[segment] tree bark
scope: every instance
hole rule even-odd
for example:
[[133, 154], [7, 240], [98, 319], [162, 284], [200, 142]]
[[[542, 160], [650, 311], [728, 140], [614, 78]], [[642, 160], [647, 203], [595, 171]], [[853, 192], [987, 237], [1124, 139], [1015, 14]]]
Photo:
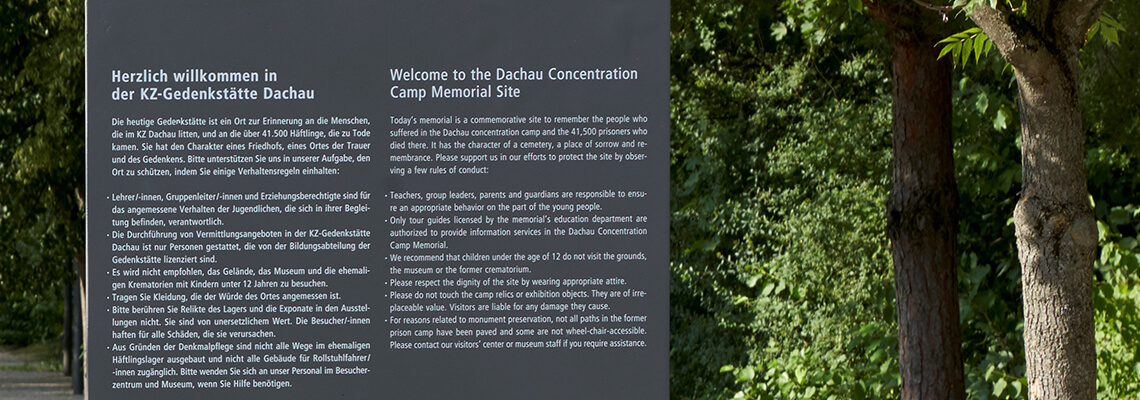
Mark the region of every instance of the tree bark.
[[[76, 289], [78, 309], [79, 323], [81, 328], [76, 334], [83, 349], [87, 349], [90, 344], [88, 341], [89, 335], [88, 326], [88, 307], [86, 285], [86, 251], [79, 253], [75, 258], [77, 278], [76, 283]], [[72, 361], [76, 365], [75, 371], [79, 372], [79, 378], [73, 377], [73, 379], [82, 379], [81, 384], [77, 387], [73, 387], [73, 393], [78, 394], [87, 393], [88, 380], [87, 377], [88, 365], [85, 351], [74, 353], [80, 356]]]
[[887, 23], [887, 34], [893, 49], [893, 138], [892, 185], [887, 207], [888, 236], [891, 241], [899, 330], [900, 373], [903, 399], [965, 399], [965, 391], [956, 274], [957, 192], [953, 157], [951, 83], [952, 64], [947, 60], [938, 60], [937, 42], [946, 36], [944, 24], [909, 0], [865, 2], [875, 15]]
[[952, 153], [950, 94], [950, 62], [938, 62], [933, 40], [907, 40], [894, 44], [893, 169], [892, 187], [888, 203], [888, 233], [892, 247], [899, 328], [900, 373], [902, 379], [903, 399], [960, 399], [965, 398], [958, 303], [956, 268], [957, 194]]
[[1018, 252], [1022, 273], [1022, 286], [1025, 318], [1024, 337], [1030, 400], [1096, 399], [1096, 369], [1094, 327], [1092, 304], [1093, 265], [1097, 243], [1097, 228], [1089, 201], [1084, 166], [1084, 134], [1081, 122], [1078, 53], [1089, 27], [1099, 16], [1105, 0], [1040, 0], [1029, 4], [1023, 15], [983, 5], [972, 11], [969, 16], [991, 39], [1004, 58], [1012, 65], [1018, 82], [1021, 130], [1023, 179], [1021, 195], [1014, 212]]
[[1097, 229], [1089, 201], [1083, 166], [1083, 134], [1075, 76], [1065, 76], [1055, 65], [1032, 77], [1018, 72], [1021, 114], [1023, 181], [1022, 194], [1014, 212], [1018, 252], [1022, 273], [1022, 286], [1025, 316], [1024, 338], [1030, 399], [1096, 399], [1096, 367], [1093, 311], [1091, 302], [1093, 277], [1092, 269], [1097, 243]]

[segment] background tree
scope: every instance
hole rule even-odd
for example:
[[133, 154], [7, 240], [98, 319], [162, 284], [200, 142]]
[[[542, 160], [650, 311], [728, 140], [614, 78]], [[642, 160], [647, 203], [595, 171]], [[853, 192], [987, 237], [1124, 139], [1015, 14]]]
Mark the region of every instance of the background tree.
[[[737, 379], [748, 398], [889, 398], [898, 396], [895, 310], [883, 211], [890, 178], [890, 73], [884, 66], [886, 48], [874, 38], [875, 29], [866, 15], [857, 15], [858, 22], [812, 29], [780, 12], [780, 1], [674, 1], [673, 39], [672, 234], [671, 384], [674, 398], [716, 398]], [[733, 365], [729, 374], [716, 374], [725, 363]]]
[[1097, 219], [1100, 247], [1099, 256], [1094, 262], [1096, 285], [1093, 300], [1097, 347], [1097, 382], [1099, 398], [1117, 398], [1140, 397], [1140, 374], [1136, 373], [1140, 360], [1140, 255], [1137, 238], [1140, 231], [1140, 173], [1140, 121], [1140, 87], [1124, 83], [1140, 80], [1140, 31], [1134, 22], [1140, 20], [1140, 2], [1115, 2], [1108, 5], [1102, 15], [1112, 15], [1124, 25], [1133, 24], [1123, 31], [1100, 29], [1104, 40], [1090, 40], [1082, 50], [1081, 59], [1082, 117], [1086, 139], [1085, 165], [1090, 193], [1095, 201], [1093, 209]]
[[0, 340], [17, 341], [43, 340], [58, 334], [58, 329], [44, 323], [45, 318], [23, 314], [59, 315], [58, 295], [61, 286], [75, 278], [68, 261], [82, 258], [84, 241], [83, 184], [84, 133], [83, 2], [72, 0], [16, 1], [6, 3], [0, 27], [0, 237], [5, 238], [0, 244], [0, 301], [8, 312], [0, 313], [0, 326], [7, 325], [9, 332], [35, 333], [30, 336], [0, 335]]
[[935, 44], [953, 32], [948, 24], [910, 0], [896, 0], [859, 2], [819, 0], [815, 1], [784, 1], [779, 10], [799, 22], [817, 38], [826, 36], [829, 28], [845, 26], [845, 21], [860, 20], [848, 14], [866, 7], [885, 24], [883, 28], [867, 30], [867, 34], [889, 46], [892, 93], [892, 177], [889, 200], [885, 211], [893, 261], [898, 317], [900, 365], [904, 398], [961, 398], [964, 394], [956, 280], [957, 188], [955, 184], [952, 134], [951, 65], [948, 60], [939, 60]]
[[[673, 2], [673, 178], [672, 393], [674, 398], [719, 398], [727, 389], [744, 398], [898, 398], [899, 378], [894, 296], [884, 213], [890, 179], [891, 51], [872, 17], [809, 1], [788, 2], [802, 8], [790, 11], [775, 1]], [[984, 53], [953, 73], [953, 146], [959, 197], [957, 285], [967, 399], [1015, 399], [1027, 397], [1020, 270], [1011, 217], [1021, 189], [1019, 105], [1015, 77], [997, 52]], [[1102, 46], [1099, 38], [1080, 55], [1089, 73], [1083, 74], [1087, 175], [1100, 231], [1093, 310], [1096, 322], [1098, 395], [1105, 399], [1140, 396], [1140, 316], [1135, 308], [1140, 300], [1137, 234], [1140, 229], [1139, 123], [1140, 88], [1120, 84], [1140, 77], [1140, 32], [1118, 31], [1120, 46]], [[1140, 3], [1122, 2], [1112, 11], [1124, 25], [1140, 17]], [[730, 364], [720, 376], [714, 372], [721, 364]]]
[[910, 0], [866, 0], [862, 3], [886, 25], [885, 36], [892, 49], [892, 117], [893, 149], [891, 190], [886, 212], [888, 236], [891, 241], [899, 330], [899, 358], [903, 399], [963, 399], [965, 395], [963, 374], [957, 286], [957, 193], [953, 154], [951, 64], [949, 60], [939, 60], [935, 45], [950, 33], [948, 25]]

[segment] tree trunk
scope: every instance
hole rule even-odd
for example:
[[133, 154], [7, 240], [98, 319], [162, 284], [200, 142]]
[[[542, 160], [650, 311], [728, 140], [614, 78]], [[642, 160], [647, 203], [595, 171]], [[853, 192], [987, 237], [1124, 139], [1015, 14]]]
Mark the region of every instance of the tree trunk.
[[[89, 315], [87, 291], [87, 251], [85, 244], [75, 257], [77, 278], [76, 283], [79, 295], [77, 300], [81, 318], [81, 337], [83, 349], [87, 349], [89, 345]], [[85, 181], [81, 180], [75, 189], [76, 203], [79, 211], [75, 214], [75, 219], [80, 221], [80, 225], [84, 225], [86, 212], [86, 205], [85, 198], [87, 194]], [[88, 393], [88, 365], [85, 350], [78, 359], [73, 360], [80, 368], [82, 380], [81, 386], [75, 388], [75, 394]]]
[[1029, 4], [1023, 15], [982, 5], [972, 11], [970, 17], [990, 38], [1006, 60], [1013, 66], [1018, 83], [1021, 130], [1023, 179], [1021, 196], [1014, 212], [1018, 252], [1022, 273], [1022, 287], [1025, 317], [1024, 336], [1030, 400], [1086, 399], [1096, 399], [1096, 359], [1092, 302], [1093, 264], [1097, 243], [1097, 228], [1089, 201], [1084, 166], [1083, 134], [1079, 94], [1079, 50], [1086, 40], [1085, 35], [1105, 4], [1104, 0], [1050, 0]]
[[956, 273], [957, 189], [954, 176], [951, 115], [951, 64], [937, 59], [936, 41], [906, 35], [905, 40], [895, 40], [893, 69], [894, 87], [893, 118], [893, 177], [888, 206], [888, 232], [892, 246], [899, 328], [900, 369], [903, 399], [961, 399], [965, 398]]
[[74, 283], [64, 284], [63, 293], [63, 330], [61, 340], [62, 358], [61, 371], [64, 376], [72, 376], [72, 357], [74, 321], [74, 315], [73, 308], [75, 299], [74, 292]]
[[893, 136], [892, 185], [887, 207], [888, 236], [891, 241], [899, 331], [900, 370], [903, 399], [965, 399], [965, 392], [956, 271], [957, 191], [953, 158], [951, 84], [952, 64], [947, 60], [938, 60], [937, 42], [946, 36], [944, 24], [909, 0], [865, 2], [875, 15], [887, 23], [887, 36], [893, 48]]
[[1083, 136], [1076, 72], [1066, 73], [1067, 66], [1054, 57], [1043, 58], [1028, 68], [1016, 68], [1020, 98], [1023, 178], [1022, 194], [1014, 213], [1019, 260], [1021, 264], [1025, 317], [1024, 336], [1030, 399], [1094, 399], [1096, 395], [1096, 368], [1093, 312], [1092, 307], [1092, 267], [1097, 244], [1097, 229], [1089, 201], [1084, 168]]
[[[77, 274], [78, 278], [76, 282], [78, 310], [81, 318], [81, 328], [77, 334], [83, 349], [87, 349], [90, 344], [88, 341], [89, 335], [88, 327], [89, 327], [87, 292], [86, 283], [87, 279], [86, 274], [86, 251], [79, 253], [76, 258]], [[76, 365], [82, 381], [81, 385], [73, 388], [75, 394], [87, 393], [87, 388], [88, 382], [87, 375], [88, 367], [86, 351], [75, 353], [81, 355], [73, 361]]]

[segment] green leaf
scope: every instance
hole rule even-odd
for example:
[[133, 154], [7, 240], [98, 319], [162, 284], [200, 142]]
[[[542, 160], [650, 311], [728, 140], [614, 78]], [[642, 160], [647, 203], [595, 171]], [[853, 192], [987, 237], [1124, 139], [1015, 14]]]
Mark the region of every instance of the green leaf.
[[1121, 24], [1111, 15], [1103, 12], [1099, 18], [1099, 21], [1120, 31], [1126, 31], [1125, 27]]
[[1102, 13], [1099, 19], [1090, 27], [1085, 40], [1091, 39], [1099, 34], [1104, 40], [1115, 45], [1119, 45], [1119, 31], [1126, 31], [1123, 25], [1110, 15], [1106, 13]]
[[984, 266], [973, 268], [969, 273], [968, 278], [972, 284], [978, 285], [985, 277], [985, 276], [989, 274], [990, 270], [988, 266], [982, 265]]
[[755, 287], [761, 277], [758, 273], [757, 275], [753, 275], [748, 278], [746, 282], [746, 284], [750, 287]]
[[970, 54], [973, 48], [973, 45], [976, 40], [976, 37], [970, 37], [962, 42], [961, 61], [961, 65], [966, 65], [969, 60]]
[[772, 24], [771, 28], [773, 37], [778, 41], [783, 40], [788, 33], [787, 25], [781, 22], [777, 22]]
[[740, 371], [738, 376], [738, 380], [750, 381], [754, 380], [755, 376], [755, 370], [751, 367], [747, 367]]
[[965, 65], [969, 60], [971, 54], [973, 54], [975, 62], [979, 62], [982, 55], [987, 54], [992, 45], [989, 39], [980, 28], [974, 27], [952, 35], [939, 41], [938, 44], [944, 45], [940, 52], [939, 59], [946, 54], [949, 53], [953, 55], [955, 65]]
[[961, 35], [961, 33], [959, 33], [941, 40], [936, 44], [956, 44], [961, 42], [962, 38], [957, 35]]
[[877, 363], [881, 362], [886, 359], [887, 355], [886, 351], [883, 349], [879, 349], [873, 353], [870, 357], [870, 358], [873, 362]]
[[805, 20], [800, 26], [800, 31], [805, 32], [811, 32], [815, 30], [816, 28], [816, 23], [810, 20]]
[[1119, 40], [1117, 32], [1117, 29], [1110, 27], [1106, 25], [1101, 31], [1102, 36], [1108, 41], [1116, 45], [1119, 45]]
[[858, 331], [858, 336], [868, 336], [872, 333], [878, 328], [877, 324], [873, 323], [869, 323], [862, 326]]
[[993, 384], [993, 394], [996, 396], [1001, 396], [1001, 394], [1008, 385], [1004, 378], [1000, 378]]
[[1126, 210], [1120, 207], [1114, 207], [1111, 211], [1107, 217], [1109, 224], [1114, 225], [1121, 225], [1129, 223], [1131, 219], [1130, 213]]
[[1140, 272], [1140, 254], [1134, 254], [1130, 256], [1122, 257], [1121, 263], [1129, 269], [1134, 275], [1136, 272]]
[[983, 114], [988, 110], [989, 102], [989, 97], [985, 92], [981, 92], [983, 93], [979, 94], [975, 103], [975, 106], [978, 111]]
[[[955, 48], [956, 48], [957, 44], [950, 44], [943, 46], [943, 47], [939, 54], [937, 58], [940, 59], [948, 53], [952, 52]], [[948, 40], [950, 39], [945, 39]]]
[[974, 42], [974, 50], [973, 48], [975, 63], [978, 63], [983, 52], [986, 43], [989, 43], [988, 37], [983, 33], [979, 33]]
[[1114, 289], [1111, 284], [1104, 283], [1097, 286], [1104, 298], [1112, 298]]
[[1003, 130], [1007, 128], [1007, 120], [1010, 116], [1007, 114], [1009, 113], [1005, 107], [1001, 107], [997, 112], [993, 121], [993, 128], [999, 131]]
[[1138, 243], [1137, 239], [1130, 237], [1123, 237], [1119, 242], [1119, 246], [1129, 250], [1133, 250], [1137, 247]]

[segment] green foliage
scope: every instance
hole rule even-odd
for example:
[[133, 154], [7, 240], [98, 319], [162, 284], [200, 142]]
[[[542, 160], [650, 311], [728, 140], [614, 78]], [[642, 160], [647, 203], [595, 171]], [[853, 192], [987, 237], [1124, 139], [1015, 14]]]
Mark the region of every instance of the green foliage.
[[1098, 19], [1090, 28], [1086, 38], [1091, 39], [1099, 33], [1104, 40], [1115, 45], [1119, 45], [1119, 33], [1125, 30], [1124, 26], [1118, 22], [1115, 18], [1108, 14], [1102, 13]]
[[833, 35], [848, 29], [848, 24], [852, 21], [848, 18], [851, 14], [861, 12], [865, 9], [862, 0], [782, 0], [779, 7], [782, 21], [775, 22], [772, 26], [773, 35], [776, 40], [783, 40], [788, 33], [797, 33], [805, 41], [815, 46], [819, 46], [833, 39]]
[[[885, 58], [863, 16], [853, 14], [820, 23], [802, 15], [835, 12], [827, 0], [796, 2], [797, 18], [783, 13], [790, 5], [773, 2], [674, 3], [673, 66], [672, 376], [673, 398], [892, 398], [898, 396], [897, 342], [887, 246], [883, 234], [882, 205], [889, 182], [889, 90]], [[967, 393], [969, 399], [1026, 399], [1020, 278], [1011, 214], [1019, 195], [1021, 176], [1017, 94], [1012, 74], [980, 31], [967, 30], [945, 41], [943, 52], [962, 66], [954, 99], [955, 156], [960, 194], [959, 285]], [[1087, 168], [1098, 217], [1105, 224], [1097, 286], [1096, 307], [1100, 397], [1136, 398], [1139, 373], [1135, 261], [1138, 225], [1133, 204], [1140, 204], [1140, 177], [1135, 173], [1140, 157], [1140, 87], [1119, 84], [1140, 80], [1136, 42], [1123, 26], [1113, 26], [1122, 45], [1105, 46], [1099, 41], [1083, 54], [1086, 120], [1089, 132]], [[1111, 11], [1127, 22], [1139, 18], [1132, 3]]]
[[[984, 32], [978, 27], [972, 27], [952, 35], [938, 42], [942, 46], [938, 58], [942, 58], [949, 54], [954, 64], [958, 66], [965, 66], [969, 61], [972, 55], [975, 63], [980, 62], [981, 58], [988, 56], [994, 48], [994, 44]], [[1087, 40], [1091, 40], [1098, 35], [1106, 42], [1116, 45], [1120, 44], [1119, 37], [1121, 32], [1126, 31], [1125, 27], [1109, 13], [1102, 13], [1086, 34]], [[964, 0], [957, 0], [949, 7], [954, 8], [964, 8], [968, 10], [986, 3], [990, 7], [998, 7], [999, 0], [975, 0], [968, 2]], [[1016, 14], [1024, 14], [1026, 6], [1023, 0], [1019, 5], [1015, 5], [1012, 1], [1006, 0], [1003, 5]]]
[[1010, 84], [1012, 77], [998, 57], [984, 57], [957, 72], [957, 89], [954, 95], [954, 124], [956, 177], [959, 189], [959, 226], [958, 245], [960, 257], [958, 267], [959, 305], [967, 399], [1013, 399], [1026, 397], [1025, 362], [1022, 340], [1021, 276], [1015, 245], [1014, 227], [1009, 223], [1019, 194], [1021, 178], [1020, 152], [1018, 142], [1016, 88]]
[[[1087, 135], [1086, 154], [1086, 168], [1100, 235], [1100, 256], [1095, 264], [1097, 278], [1094, 296], [1098, 370], [1098, 399], [1140, 398], [1140, 266], [1140, 249], [1137, 244], [1140, 239], [1140, 177], [1136, 172], [1140, 164], [1140, 88], [1123, 82], [1133, 82], [1140, 77], [1140, 36], [1134, 29], [1126, 30], [1116, 22], [1119, 44], [1110, 44], [1111, 40], [1089, 42], [1081, 56], [1085, 71], [1082, 76], [1083, 114]], [[1123, 21], [1140, 21], [1140, 5], [1135, 2], [1113, 2], [1108, 9]]]
[[62, 303], [58, 295], [26, 296], [22, 298], [12, 298], [0, 304], [0, 343], [18, 346], [23, 346], [50, 341], [57, 338], [62, 329]]
[[813, 353], [822, 350], [816, 347], [793, 349], [782, 357], [773, 359], [763, 366], [749, 366], [740, 368], [733, 366], [722, 367], [721, 371], [731, 373], [743, 389], [735, 393], [734, 398], [759, 399], [848, 399], [897, 398], [899, 394], [898, 345], [897, 328], [890, 324], [870, 323], [855, 332], [850, 342], [844, 347], [823, 350], [823, 355]]
[[[1098, 359], [1098, 385], [1101, 389], [1100, 398], [1122, 398], [1140, 393], [1140, 247], [1135, 232], [1140, 230], [1140, 207], [1133, 205], [1113, 207], [1097, 222], [1100, 231], [1101, 253], [1095, 265], [1100, 277], [1094, 297]], [[1131, 232], [1131, 237], [1121, 232]]]
[[994, 46], [985, 33], [980, 28], [972, 27], [942, 40], [938, 43], [944, 45], [938, 56], [939, 60], [950, 53], [951, 59], [956, 65], [966, 65], [972, 54], [976, 64], [982, 56], [988, 56]]
[[[815, 41], [817, 29], [806, 35], [803, 24], [783, 25], [788, 30], [774, 32], [770, 28], [790, 19], [777, 12], [778, 1], [756, 2], [674, 2], [673, 46], [672, 219], [672, 392], [674, 398], [716, 398], [735, 385], [741, 394], [755, 397], [774, 388], [777, 398], [816, 397], [824, 393], [844, 396], [861, 391], [871, 397], [897, 394], [897, 352], [894, 345], [894, 304], [882, 209], [889, 180], [889, 84], [880, 49], [865, 45], [866, 23], [828, 27], [827, 40]], [[733, 365], [730, 373], [716, 373], [724, 365]]]
[[74, 278], [66, 261], [82, 253], [83, 233], [82, 193], [84, 149], [83, 84], [83, 19], [84, 3], [76, 0], [51, 0], [47, 1], [12, 1], [5, 4], [5, 23], [0, 28], [0, 174], [0, 269], [0, 301], [24, 302], [29, 298], [56, 292], [62, 283]]

